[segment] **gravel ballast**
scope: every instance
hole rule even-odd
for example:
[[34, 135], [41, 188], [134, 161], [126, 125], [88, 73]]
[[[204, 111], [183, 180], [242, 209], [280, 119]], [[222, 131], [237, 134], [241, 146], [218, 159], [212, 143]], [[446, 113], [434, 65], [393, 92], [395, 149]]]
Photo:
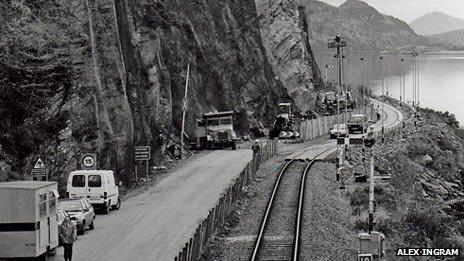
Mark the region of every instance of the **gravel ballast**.
[[[306, 189], [306, 199], [301, 237], [302, 248], [300, 260], [356, 260], [357, 238], [352, 229], [350, 204], [344, 192], [339, 190], [335, 177], [335, 164], [319, 162], [314, 164], [307, 178]], [[312, 145], [307, 143], [306, 144], [280, 145], [285, 149], [279, 149], [278, 155], [261, 166], [256, 176], [256, 180], [247, 190], [247, 194], [240, 200], [238, 209], [234, 214], [234, 221], [224, 228], [222, 232], [211, 243], [206, 252], [205, 260], [248, 260], [252, 252], [254, 242], [274, 184], [278, 174], [285, 163], [286, 151], [291, 151], [291, 146], [295, 151]], [[278, 218], [286, 220], [277, 221], [275, 227], [281, 231], [271, 244], [279, 251], [278, 248], [286, 248], [287, 240], [290, 245], [293, 238], [293, 228], [287, 229], [289, 223], [293, 225], [294, 217], [292, 212], [292, 216], [282, 215]], [[278, 203], [276, 205], [286, 204], [289, 209], [298, 200], [294, 197], [294, 201]], [[265, 239], [269, 238], [265, 234]], [[273, 253], [276, 258], [277, 253]], [[321, 142], [316, 140], [312, 142]]]

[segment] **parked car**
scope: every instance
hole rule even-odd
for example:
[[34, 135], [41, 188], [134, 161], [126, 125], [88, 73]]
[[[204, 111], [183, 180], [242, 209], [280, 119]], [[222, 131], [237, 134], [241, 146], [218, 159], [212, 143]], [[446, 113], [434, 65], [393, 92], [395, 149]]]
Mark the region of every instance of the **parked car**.
[[[346, 124], [335, 124], [330, 130], [329, 135], [330, 133], [330, 138], [333, 139], [337, 138], [337, 136], [342, 137], [347, 137], [347, 132], [348, 132]], [[337, 134], [338, 132], [338, 136]]]
[[116, 210], [120, 208], [121, 202], [119, 195], [119, 190], [116, 184], [113, 171], [109, 170], [78, 170], [70, 173], [67, 184], [67, 198], [87, 198], [94, 208], [102, 209], [105, 214], [109, 214], [110, 208]]
[[71, 219], [75, 221], [77, 229], [77, 234], [80, 235], [84, 234], [85, 230], [87, 227], [91, 230], [95, 229], [94, 228], [94, 224], [95, 214], [94, 210], [92, 206], [87, 199], [83, 198], [78, 198], [74, 199], [64, 199], [60, 200], [58, 204], [58, 208], [65, 211], [70, 215]]
[[75, 227], [76, 225], [76, 220], [72, 220], [70, 215], [65, 211], [61, 209], [60, 209], [58, 210], [57, 211], [57, 217], [58, 229], [58, 233], [59, 245], [63, 245], [63, 236], [65, 236], [61, 234], [62, 232], [62, 228], [64, 220], [67, 217], [69, 217], [74, 225]]

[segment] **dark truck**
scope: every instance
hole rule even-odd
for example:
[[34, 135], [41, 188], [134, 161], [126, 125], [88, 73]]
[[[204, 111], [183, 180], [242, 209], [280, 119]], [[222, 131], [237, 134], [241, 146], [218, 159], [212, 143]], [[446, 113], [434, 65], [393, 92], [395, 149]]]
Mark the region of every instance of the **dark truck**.
[[367, 132], [368, 122], [367, 116], [363, 114], [355, 114], [351, 115], [348, 121], [348, 128], [349, 134], [363, 134]]
[[233, 150], [236, 150], [237, 136], [234, 130], [233, 125], [233, 111], [225, 111], [221, 112], [214, 112], [206, 113], [202, 115], [202, 119], [197, 119], [197, 125], [195, 131], [195, 141], [190, 144], [192, 149], [199, 149], [224, 148], [229, 147]]

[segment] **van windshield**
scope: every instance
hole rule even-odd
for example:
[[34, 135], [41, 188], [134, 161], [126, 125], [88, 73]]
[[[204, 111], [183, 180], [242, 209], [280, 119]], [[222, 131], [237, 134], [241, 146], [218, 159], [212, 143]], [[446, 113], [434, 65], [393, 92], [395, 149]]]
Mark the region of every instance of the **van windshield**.
[[81, 202], [76, 200], [77, 201], [63, 201], [59, 202], [59, 208], [65, 211], [70, 212], [76, 212], [83, 211], [83, 207]]
[[102, 186], [102, 182], [101, 177], [100, 175], [89, 175], [88, 178], [88, 186], [91, 187], [100, 187]]

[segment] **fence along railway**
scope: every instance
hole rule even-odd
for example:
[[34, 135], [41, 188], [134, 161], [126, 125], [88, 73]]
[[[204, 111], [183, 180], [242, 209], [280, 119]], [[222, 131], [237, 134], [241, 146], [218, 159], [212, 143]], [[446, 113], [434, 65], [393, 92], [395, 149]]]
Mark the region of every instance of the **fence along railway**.
[[[263, 217], [258, 234], [256, 238], [250, 260], [298, 260], [301, 247], [300, 236], [303, 221], [304, 197], [306, 178], [312, 166], [319, 159], [317, 158], [333, 148], [329, 148], [317, 154], [311, 161], [304, 163], [296, 159], [299, 154], [295, 156], [283, 166], [276, 180]], [[279, 221], [284, 222], [279, 225]]]

